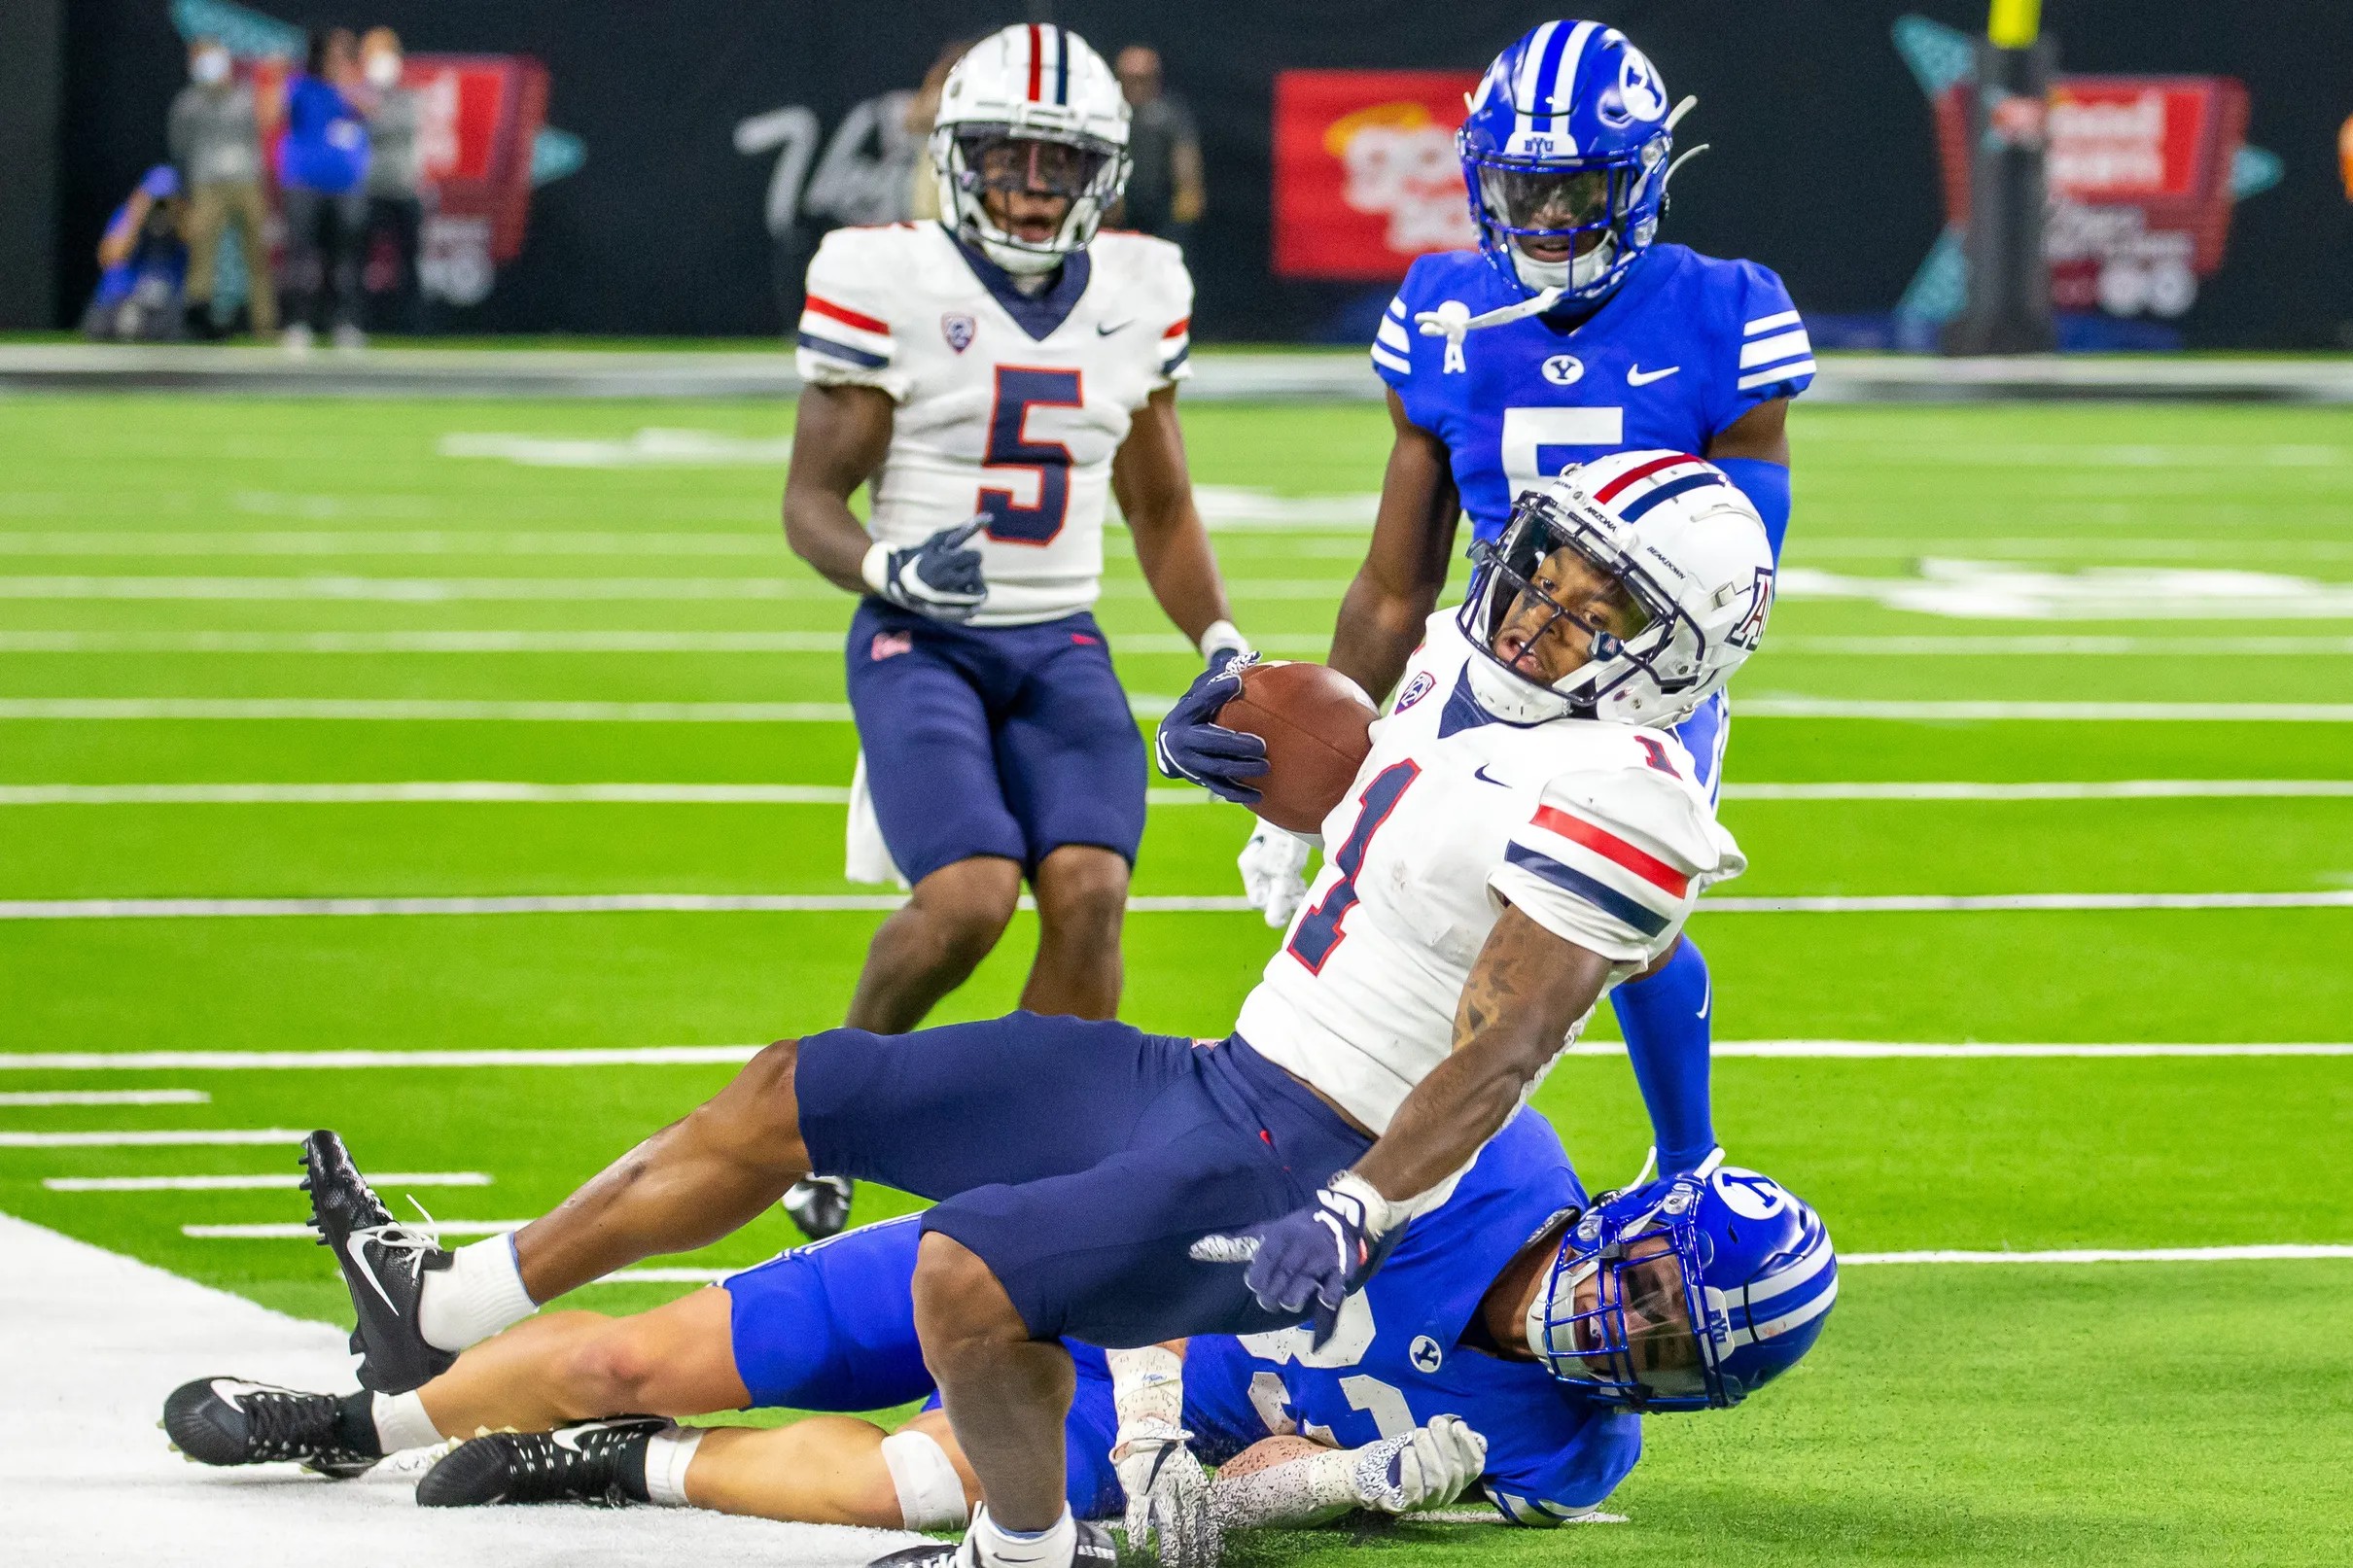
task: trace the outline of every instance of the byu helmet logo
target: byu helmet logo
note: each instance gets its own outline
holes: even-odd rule
[[[1788,1197],[1776,1183],[1758,1173],[1723,1167],[1715,1172],[1712,1181],[1716,1193],[1737,1215],[1753,1220],[1764,1220],[1781,1212],[1789,1203]]]
[[[1663,83],[1647,58],[1630,44],[1621,59],[1617,96],[1622,106],[1622,116],[1610,117],[1623,122],[1658,121],[1665,116],[1668,106]]]

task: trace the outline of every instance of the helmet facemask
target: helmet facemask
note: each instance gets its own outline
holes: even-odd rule
[[[1084,133],[1001,123],[962,122],[937,127],[932,136],[932,157],[939,171],[943,211],[952,214],[957,232],[1007,271],[1021,276],[1049,272],[1092,240],[1106,212],[1125,187],[1130,160],[1123,147]],[[1051,236],[1026,240],[990,214],[986,197],[991,192],[1062,198],[1067,205]]]
[[[1527,1320],[1528,1342],[1555,1378],[1587,1390],[1603,1404],[1630,1410],[1700,1410],[1728,1403],[1716,1385],[1708,1347],[1694,1328],[1701,1315],[1692,1282],[1703,1274],[1695,1230],[1661,1205],[1620,1228],[1597,1207],[1586,1211],[1563,1237],[1553,1270],[1530,1305]]]
[[[1627,531],[1596,506],[1593,516],[1543,490],[1525,493],[1499,540],[1473,544],[1474,574],[1458,624],[1483,658],[1470,665],[1474,692],[1496,716],[1523,723],[1565,715],[1596,717],[1609,695],[1641,676],[1666,694],[1694,685],[1697,668],[1669,647],[1704,636],[1634,554]],[[1582,662],[1547,679],[1548,656],[1563,646],[1583,648]]]
[[[1529,290],[1559,289],[1570,299],[1594,298],[1613,288],[1656,231],[1656,210],[1645,211],[1645,196],[1655,180],[1663,188],[1662,165],[1672,140],[1663,132],[1634,153],[1594,159],[1542,159],[1463,149],[1463,162],[1475,182],[1473,207],[1483,245],[1491,260],[1507,261],[1514,275]],[[1564,254],[1549,260],[1528,253],[1528,241],[1548,247],[1565,246]]]

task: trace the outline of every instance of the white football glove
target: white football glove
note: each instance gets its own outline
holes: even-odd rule
[[[1237,861],[1250,907],[1262,911],[1268,926],[1279,928],[1288,925],[1308,890],[1304,871],[1316,841],[1261,820],[1256,823]]]
[[[1212,1476],[1185,1445],[1190,1434],[1172,1425],[1157,1424],[1121,1431],[1122,1442],[1114,1449],[1114,1466],[1126,1495],[1124,1529],[1131,1551],[1152,1551],[1161,1568],[1216,1568],[1222,1551],[1222,1529],[1212,1509]]]
[[[1359,1449],[1354,1474],[1359,1503],[1365,1508],[1391,1515],[1444,1506],[1457,1500],[1482,1474],[1487,1451],[1487,1440],[1455,1415],[1438,1415],[1407,1436],[1384,1440]]]

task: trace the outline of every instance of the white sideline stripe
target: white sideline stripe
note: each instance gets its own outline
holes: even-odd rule
[[[845,786],[680,784],[559,784],[484,781],[423,781],[365,784],[37,784],[0,786],[0,806],[158,804],[345,804],[432,802],[501,803],[755,804],[845,805],[850,795]],[[1147,802],[1157,807],[1212,804],[1217,798],[1191,786],[1148,789]]]
[[[414,630],[376,632],[258,632],[213,631],[163,632],[0,631],[0,652],[65,653],[182,652],[235,654],[334,654],[779,653],[841,655],[846,634],[834,631],[635,631]],[[1118,637],[1115,649],[1129,654],[1192,654],[1193,645],[1176,633],[1144,633]],[[1318,656],[1328,647],[1328,638],[1279,634],[1256,639],[1256,645],[1265,653]],[[2168,651],[2183,652],[2188,645],[2173,644]]]
[[[426,578],[360,576],[182,576],[60,575],[0,575],[0,600],[55,601],[355,602],[420,604],[470,602],[691,603],[710,602],[839,602],[841,591],[821,578],[725,577],[515,577]],[[1233,596],[1244,599],[1334,600],[1346,585],[1334,579],[1227,576],[1223,580]],[[1148,598],[1151,590],[1142,580],[1115,577],[1103,583],[1102,597],[1119,600]]]
[[[905,894],[792,895],[789,894],[635,894],[356,898],[202,898],[28,900],[0,900],[0,921],[48,920],[520,915],[665,912],[670,913],[813,913],[896,910],[906,902]],[[1249,910],[1246,897],[1141,896],[1128,900],[1129,913],[1224,913]],[[1024,894],[1017,907],[1034,910],[1035,900]]]
[[[643,913],[812,913],[896,910],[906,902],[903,894],[794,895],[667,893],[440,897],[65,899],[0,901],[0,921],[268,918],[325,918]],[[2300,892],[2054,893],[1961,895],[1917,894],[1708,898],[1701,908],[1722,914],[2294,909],[2353,907],[2353,889]],[[1131,914],[1249,912],[1247,898],[1234,896],[1140,896],[1128,900]],[[1019,907],[1036,907],[1026,895]]]
[[[212,1099],[208,1092],[190,1089],[152,1089],[121,1091],[54,1091],[0,1092],[0,1107],[90,1106],[185,1104],[206,1104]]]
[[[49,1191],[75,1193],[120,1193],[176,1191],[293,1190],[305,1179],[300,1173],[268,1174],[44,1178],[42,1186]],[[371,1175],[370,1182],[381,1187],[482,1187],[492,1184],[492,1178],[483,1172],[397,1172]]]
[[[160,1130],[32,1132],[0,1132],[0,1148],[93,1148],[269,1145],[299,1145],[307,1134],[301,1131],[282,1129],[254,1130]]]
[[[1838,1258],[1842,1267],[1886,1265],[2080,1265],[2113,1263],[2209,1262],[2335,1259],[2353,1259],[2353,1245],[2285,1243],[2230,1246],[2129,1249],[2067,1249],[2033,1251],[1937,1250],[1843,1254]]]
[[[239,1224],[184,1224],[178,1228],[185,1237],[199,1239],[317,1239],[318,1233],[303,1221]],[[528,1219],[495,1221],[435,1220],[430,1228],[443,1237],[480,1237],[500,1235],[518,1230],[532,1222]]]
[[[85,1071],[216,1071],[275,1070],[336,1071],[364,1068],[595,1067],[602,1066],[741,1064],[763,1048],[756,1044],[595,1048],[523,1048],[288,1051],[0,1052],[0,1070]],[[1711,1051],[1718,1057],[1857,1059],[1900,1059],[2352,1057],[2353,1042],[2228,1043],[2118,1043],[1895,1042],[1800,1040],[1715,1041]],[[1579,1054],[1623,1053],[1623,1046],[1610,1041],[1580,1044]]]
[[[1723,798],[1763,801],[1845,801],[1868,800],[1951,801],[2006,801],[2219,798],[2290,798],[2353,796],[2353,780],[2125,780],[2118,781],[1988,783],[1963,782],[1879,782],[1726,784]]]
[[[2290,703],[2255,704],[2177,702],[1891,701],[1773,696],[1736,700],[1735,711],[1740,718],[1829,718],[1946,721],[1991,720],[2295,722],[2353,723],[2353,704]]]
[[[2353,889],[2307,892],[2065,893],[1964,895],[1861,895],[1769,897],[1706,899],[1700,908],[1727,914],[2199,910],[2323,908],[2353,908]]]

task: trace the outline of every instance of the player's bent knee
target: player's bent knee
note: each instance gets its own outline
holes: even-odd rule
[[[579,1416],[596,1416],[657,1411],[659,1390],[667,1360],[657,1346],[631,1330],[631,1319],[608,1320],[600,1332],[585,1334],[570,1349],[562,1369],[562,1383]]]
[[[1004,1288],[987,1263],[957,1240],[937,1232],[928,1232],[922,1238],[913,1284],[916,1324],[927,1361],[935,1363],[993,1345],[1026,1341],[1031,1337]]]
[[[775,1041],[755,1054],[720,1093],[691,1114],[706,1136],[732,1149],[748,1150],[764,1162],[790,1167],[801,1155],[795,1077],[801,1042],[798,1038]]]

